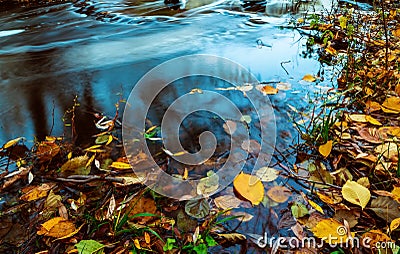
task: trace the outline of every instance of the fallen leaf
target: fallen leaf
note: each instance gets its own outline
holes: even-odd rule
[[[383,107],[389,110],[398,113],[400,112],[400,98],[398,97],[390,97],[386,99],[382,104]]]
[[[229,233],[225,234],[217,234],[218,237],[229,242],[229,243],[233,244],[245,241],[246,240],[246,236],[239,233]]]
[[[47,196],[49,190],[53,188],[56,185],[52,184],[41,184],[43,185],[35,186],[29,191],[21,196],[20,199],[26,201],[33,201]]]
[[[400,218],[397,218],[393,220],[392,221],[390,224],[390,231],[392,232],[397,229],[400,225]]]
[[[255,174],[255,175],[261,179],[261,181],[266,182],[271,182],[277,179],[279,175],[279,171],[273,168],[267,167],[262,167],[256,171]]]
[[[324,219],[316,224],[316,226],[312,228],[311,229],[315,236],[320,238],[324,240],[325,242],[329,244],[333,244],[346,243],[350,234],[353,238],[355,235],[355,233],[349,232],[347,232],[347,228],[341,223],[334,219],[330,218],[328,219]]]
[[[129,202],[129,206],[127,206],[126,210],[129,211],[129,216],[134,216],[136,217],[131,220],[136,221],[140,224],[145,224],[149,221],[153,219],[153,217],[151,216],[136,216],[139,214],[155,214],[157,210],[156,204],[154,200],[153,199],[141,196],[136,196]]]
[[[111,162],[113,163],[109,166],[116,169],[131,169],[132,167],[129,163],[121,162]]]
[[[396,201],[390,197],[384,196],[380,196],[370,202],[372,203],[371,204],[368,209],[372,210],[373,211],[381,218],[390,223],[391,222],[395,219],[399,217],[400,211],[400,204]]]
[[[312,82],[316,81],[316,79],[313,75],[309,74],[307,74],[301,79],[308,82]]]
[[[304,217],[304,216],[309,214],[309,212],[307,208],[304,204],[297,202],[295,202],[291,207],[291,211],[293,216],[297,219],[298,218]]]
[[[218,190],[219,186],[219,177],[216,173],[211,170],[207,172],[207,177],[203,178],[201,178],[197,186],[197,194],[207,196],[209,196],[213,194]]]
[[[2,148],[5,149],[7,149],[15,145],[20,141],[24,139],[24,137],[20,137],[13,139],[5,143]]]
[[[358,178],[357,183],[358,183],[363,186],[367,188],[371,187],[370,186],[370,183],[368,177],[363,177],[359,179]]]
[[[90,167],[86,167],[88,160],[89,162],[89,157],[85,155],[73,158],[64,163],[60,169],[61,175],[65,176],[74,175],[88,175],[90,172]]]
[[[41,225],[43,227],[36,233],[39,235],[43,235],[52,237],[57,238],[64,237],[72,233],[76,230],[74,223],[68,221],[61,217],[55,217],[46,222]]]
[[[358,218],[360,217],[360,213],[354,210],[341,209],[337,209],[333,218],[338,221],[342,221],[346,220],[348,223],[350,228],[354,227],[358,222]]]
[[[278,203],[282,203],[286,202],[291,194],[291,191],[287,188],[283,186],[275,186],[271,188],[267,191],[267,193],[268,197],[272,199],[274,201]]]
[[[103,254],[104,252],[103,248],[106,246],[94,240],[81,240],[80,242],[75,245],[79,253],[80,254]]]
[[[230,135],[234,134],[234,132],[235,132],[237,128],[237,124],[234,121],[228,120],[223,124],[223,128],[226,133]]]
[[[349,117],[352,121],[361,123],[365,123],[367,122],[366,115],[362,114],[352,114],[350,115],[349,116]]]
[[[256,88],[265,95],[273,95],[278,93],[278,89],[275,88],[271,86],[267,85],[259,85],[261,86],[257,86]]]
[[[374,150],[377,154],[382,155],[387,159],[394,161],[398,161],[398,157],[399,149],[397,144],[392,142],[388,142],[381,145],[378,145]]]
[[[343,187],[342,188],[342,192],[343,198],[351,203],[361,206],[362,209],[364,209],[368,203],[371,197],[370,191],[365,187],[354,181],[347,181]]]
[[[247,140],[243,141],[242,146],[241,144],[242,149],[251,154],[253,154],[258,155],[261,150],[261,146],[259,142],[253,139],[249,140]]]
[[[43,141],[38,146],[36,152],[36,154],[41,162],[43,163],[44,162],[49,161],[54,157],[60,152],[60,148],[57,144],[53,142]]]
[[[381,246],[376,244],[378,243],[385,243],[393,241],[385,234],[379,230],[370,230],[362,235],[362,237],[363,239],[368,238],[368,244],[371,246]]]
[[[312,207],[317,211],[321,213],[322,214],[324,214],[324,212],[322,208],[318,204],[313,201],[308,199],[307,201],[310,205]]]
[[[236,219],[243,222],[247,222],[251,220],[254,216],[248,213],[240,211],[239,212],[233,211],[231,213],[232,216],[241,216]]]
[[[224,196],[220,196],[214,199],[214,202],[217,207],[223,210],[235,208],[237,208],[240,206],[241,202],[242,201],[234,196],[228,195],[222,195]]]
[[[400,187],[395,186],[391,193],[393,196],[392,196],[394,200],[395,200],[400,203]]]
[[[262,183],[258,177],[243,173],[241,173],[234,179],[233,184],[235,189],[241,196],[247,200],[249,200],[253,205],[257,205],[263,200],[264,194],[264,187]]]
[[[365,117],[366,121],[374,125],[381,126],[382,124],[376,119],[371,116],[367,115],[365,115]]]
[[[324,144],[319,146],[319,150],[318,148],[320,154],[326,158],[331,153],[333,142],[334,141],[330,140],[328,141]]]
[[[325,49],[325,50],[328,54],[335,55],[333,56],[337,55],[337,53],[336,49],[335,49],[331,46],[327,46]]]
[[[366,103],[366,110],[370,113],[375,111],[379,111],[381,109],[381,105],[377,102],[368,100]]]
[[[185,207],[185,211],[188,215],[197,219],[200,219],[205,217],[209,214],[210,210],[210,208],[209,204],[206,199],[200,199],[196,200],[190,200],[186,202]]]

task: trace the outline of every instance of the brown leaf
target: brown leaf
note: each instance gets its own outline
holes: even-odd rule
[[[42,163],[50,160],[54,157],[60,152],[60,148],[57,144],[53,142],[44,141],[40,143],[37,148],[36,154],[39,159],[40,162]]]
[[[396,201],[389,197],[384,196],[380,196],[375,199],[372,200],[369,209],[373,211],[381,218],[385,220],[390,223],[393,220],[399,217],[400,211],[400,204]]]
[[[269,198],[278,203],[282,203],[286,202],[291,195],[291,191],[287,188],[283,186],[275,186],[273,187],[267,191],[267,194]]]

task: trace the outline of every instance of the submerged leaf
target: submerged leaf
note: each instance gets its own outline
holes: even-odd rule
[[[258,177],[243,173],[240,173],[234,180],[233,184],[236,191],[244,198],[250,201],[253,205],[257,205],[263,200],[264,194],[264,187],[262,183]]]
[[[267,167],[262,167],[256,171],[256,176],[260,178],[262,182],[271,182],[277,179],[279,175],[279,171],[273,168]]]
[[[287,188],[283,186],[275,186],[273,187],[267,191],[267,194],[269,198],[278,203],[283,203],[287,201],[291,194],[291,191]]]
[[[195,218],[200,219],[205,217],[209,214],[210,208],[209,204],[206,199],[200,199],[198,200],[190,200],[186,202],[185,207],[185,212],[189,215]]]

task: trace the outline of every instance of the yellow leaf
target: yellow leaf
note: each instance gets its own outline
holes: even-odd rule
[[[80,230],[85,224],[82,224],[79,228],[72,232],[62,237],[60,237],[54,240],[54,241],[59,240],[65,239],[73,236],[79,232]]]
[[[372,101],[368,100],[365,105],[366,105],[366,109],[370,112],[372,112],[380,110],[381,108],[380,104],[374,101]]]
[[[349,118],[353,121],[355,122],[366,123],[367,121],[367,120],[364,114],[351,114],[350,116],[349,114]]]
[[[141,249],[141,247],[138,239],[134,239],[134,244],[137,249]]]
[[[111,134],[110,136],[109,134],[108,139],[105,145],[109,145],[113,140],[113,136]]]
[[[118,169],[130,169],[132,168],[130,164],[122,162],[113,162],[110,166],[110,167]]]
[[[291,194],[291,191],[287,188],[283,186],[275,186],[273,187],[267,191],[267,194],[269,198],[278,203],[282,203],[286,202]]]
[[[68,221],[61,217],[55,217],[46,222],[41,225],[43,227],[36,233],[39,235],[43,235],[58,238],[64,239],[65,238],[73,235],[73,234],[76,230],[75,226],[72,222]]]
[[[333,205],[334,204],[340,203],[342,200],[342,199],[339,195],[335,196],[333,194],[330,198],[330,196],[327,196],[319,192],[317,192],[318,197],[322,200],[320,201],[322,201],[327,204]]]
[[[368,115],[365,116],[366,121],[374,125],[381,126],[382,124],[376,119]]]
[[[337,55],[337,53],[336,49],[332,48],[334,47],[329,46],[325,48],[325,50],[328,54],[333,55]]]
[[[370,230],[362,235],[363,240],[364,239],[368,238],[369,245],[372,246],[376,246],[376,243],[381,243],[385,242],[386,243],[391,242],[391,238],[379,230]],[[386,246],[388,246],[387,244]]]
[[[361,206],[362,209],[364,209],[368,203],[370,199],[371,195],[369,190],[365,187],[354,181],[350,181],[348,180],[342,188],[342,192],[343,198],[351,203]]]
[[[390,225],[390,230],[391,232],[397,229],[400,225],[400,218],[397,218],[393,220]]]
[[[398,202],[400,203],[400,187],[394,187],[394,188],[391,193],[392,193],[393,197],[393,199],[394,199]]]
[[[264,196],[264,187],[262,183],[258,177],[243,173],[240,173],[234,180],[233,184],[236,191],[244,198],[250,201],[253,205],[257,205],[263,200]]]
[[[316,203],[311,200],[307,199],[309,200],[307,200],[310,205],[311,206],[317,211],[321,213],[322,214],[324,214],[324,212],[322,208]]]
[[[392,30],[392,34],[396,37],[400,37],[400,28],[399,28],[395,30]]]
[[[307,74],[301,79],[308,82],[312,82],[316,81],[316,79],[313,75],[309,74]]]
[[[333,141],[331,140],[328,141],[324,144],[319,146],[319,152],[322,156],[326,157],[331,153]]]
[[[397,144],[389,142],[382,144],[375,147],[374,151],[380,155],[384,155],[382,156],[388,159],[396,159],[398,156],[398,152],[399,148]]]
[[[314,234],[316,236],[322,239],[327,243],[329,244],[333,244],[346,243],[349,235],[354,236],[355,236],[355,233],[349,232],[348,231],[346,227],[338,221],[332,218],[328,218],[330,219],[324,219],[320,221],[315,225],[317,226],[312,227],[311,230]]]
[[[23,139],[23,137],[19,137],[15,139],[9,141],[3,145],[3,149],[6,149],[13,146],[19,142],[19,141]]]
[[[398,97],[388,97],[382,104],[383,107],[382,110],[387,109],[390,111],[392,111],[398,113],[400,112],[400,98]]]
[[[39,199],[47,196],[48,192],[54,185],[43,184],[39,186],[37,186],[35,187],[20,197],[21,200],[27,201],[31,201]]]
[[[358,183],[363,186],[367,188],[369,188],[370,184],[368,177],[363,177],[359,179],[358,178],[357,183]]]

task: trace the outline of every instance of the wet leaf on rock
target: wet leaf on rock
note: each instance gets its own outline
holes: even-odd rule
[[[196,200],[190,200],[186,202],[185,207],[185,211],[188,215],[193,217],[199,219],[206,217],[209,213],[210,212],[210,208],[209,204],[206,199],[200,199]]]

